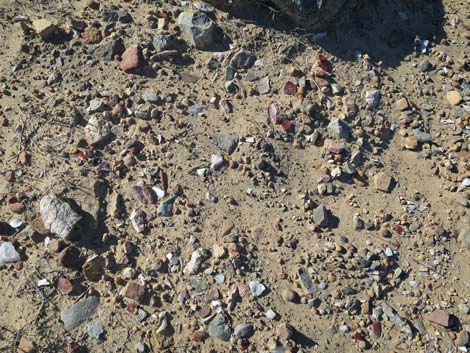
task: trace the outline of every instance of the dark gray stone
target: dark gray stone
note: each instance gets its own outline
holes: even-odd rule
[[[239,138],[237,134],[233,133],[231,134],[217,135],[212,138],[212,142],[214,145],[228,153],[229,155],[233,153],[237,146]]]
[[[324,228],[329,226],[330,221],[329,216],[329,212],[323,205],[319,205],[318,207],[314,209],[312,216],[312,219],[315,224],[316,225],[321,228]]]
[[[121,54],[125,51],[125,47],[123,42],[121,38],[117,38],[117,39],[111,41],[103,44],[99,47],[96,49],[95,54],[99,59],[102,59],[106,61],[113,61],[115,56],[121,56]]]
[[[251,68],[254,64],[256,60],[256,56],[252,53],[246,50],[241,50],[235,54],[231,60],[230,64],[232,68],[239,69],[247,69]]]
[[[209,49],[213,44],[215,40],[216,30],[216,26],[212,20],[204,13],[182,12],[178,17],[177,21],[184,39],[187,43],[198,49]]]
[[[118,21],[124,23],[128,23],[132,22],[132,18],[130,14],[126,11],[122,10],[104,9],[101,11],[102,15],[102,20],[106,22],[116,22]]]
[[[237,339],[246,338],[250,338],[254,333],[254,329],[253,325],[249,324],[240,324],[236,326],[234,330],[234,335]]]
[[[169,34],[165,35],[155,35],[153,38],[153,44],[154,48],[158,51],[163,51],[172,49],[176,49],[175,48],[177,44],[177,39],[175,35],[173,34]]]

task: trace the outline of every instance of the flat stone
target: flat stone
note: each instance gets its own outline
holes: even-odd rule
[[[107,9],[103,9],[101,12],[102,16],[102,20],[106,22],[117,22],[128,23],[132,22],[132,18],[130,14],[126,11],[122,10]]]
[[[121,57],[121,61],[119,64],[120,68],[127,73],[132,73],[136,71],[140,68],[141,64],[141,55],[140,48],[136,46],[134,46],[126,49],[123,53]]]
[[[239,138],[237,134],[233,133],[231,134],[217,135],[212,137],[212,143],[216,146],[228,153],[229,155],[233,153],[236,148],[238,144]]]
[[[450,316],[448,312],[444,310],[436,310],[426,315],[425,317],[427,321],[437,324],[444,327],[448,327],[450,322]]]
[[[417,129],[415,130],[414,131],[414,135],[419,143],[430,143],[432,142],[432,138],[431,134],[424,132],[421,131]]]
[[[373,178],[375,189],[379,191],[390,193],[393,182],[393,178],[389,176],[386,172],[378,172]]]
[[[183,12],[178,16],[177,23],[180,28],[182,36],[187,43],[198,49],[209,49],[215,41],[216,29],[215,23],[204,13]]]
[[[158,103],[160,100],[160,98],[156,92],[152,91],[145,91],[143,94],[143,98],[146,102],[154,104]]]
[[[286,341],[290,339],[294,336],[295,332],[295,329],[289,324],[285,323],[281,323],[277,325],[276,330],[276,334],[279,338],[282,341]]]
[[[198,249],[197,249],[192,253],[190,261],[187,263],[183,271],[185,274],[192,275],[198,273],[201,269],[201,267],[203,263],[209,256],[208,251],[201,248],[200,248]]]
[[[336,154],[341,154],[344,150],[344,145],[339,143],[338,143],[332,139],[325,139],[323,147],[329,152]]]
[[[87,325],[86,329],[89,336],[97,340],[99,340],[101,336],[104,332],[104,329],[101,322],[102,321],[96,320]]]
[[[175,35],[173,34],[168,34],[166,35],[160,34],[155,36],[154,35],[152,44],[157,51],[163,51],[173,49],[176,47],[177,43],[177,39]]]
[[[235,53],[230,62],[230,66],[234,68],[235,69],[247,69],[251,68],[254,64],[256,60],[256,56],[252,53],[246,50],[240,50],[239,52]]]
[[[72,305],[66,309],[62,310],[60,314],[61,321],[64,323],[64,327],[67,331],[78,327],[92,315],[95,311],[99,305],[100,301],[98,297],[93,296],[88,298],[82,299],[76,303]]]
[[[217,314],[211,322],[209,323],[207,331],[210,337],[217,338],[223,341],[229,341],[232,333],[232,330],[229,325],[225,318],[222,314]]]
[[[22,336],[16,350],[16,353],[36,353],[37,351],[37,349],[36,344],[25,336]]]
[[[262,296],[265,292],[267,288],[261,282],[257,281],[250,281],[249,285],[252,295],[256,298]]]
[[[455,90],[451,90],[453,91],[446,92],[446,94],[445,96],[448,103],[454,106],[458,105],[461,101],[461,96],[459,92]]]
[[[69,239],[73,234],[74,229],[82,217],[74,211],[68,203],[52,194],[50,194],[43,197],[40,202],[40,213],[42,222],[44,226],[48,231],[57,235],[65,239]]]
[[[145,287],[135,281],[130,280],[123,289],[122,291],[122,295],[127,298],[128,298],[137,302],[141,301],[145,293]]]

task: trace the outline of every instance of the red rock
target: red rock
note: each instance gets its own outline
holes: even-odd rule
[[[10,209],[13,213],[20,214],[24,212],[26,208],[24,204],[21,202],[17,202],[9,204]]]
[[[130,47],[126,49],[122,55],[120,64],[119,64],[121,69],[126,72],[129,73],[136,72],[134,71],[138,70],[141,64],[141,59],[140,48],[136,46],[132,47]]]
[[[61,277],[58,279],[57,286],[58,290],[63,294],[65,295],[70,293],[73,289],[73,286],[69,280],[65,278]]]
[[[105,259],[100,256],[96,256],[91,259],[86,261],[83,266],[83,270],[82,271],[85,278],[90,281],[96,281],[100,280],[103,275],[105,271]]]
[[[8,182],[13,182],[15,178],[15,175],[13,171],[9,170],[4,173],[5,180]]]
[[[439,325],[441,326],[448,327],[450,322],[450,316],[448,312],[444,310],[436,310],[426,315],[426,320]]]
[[[324,144],[324,148],[328,151],[335,154],[341,154],[344,150],[344,146],[331,139],[325,139]]]
[[[142,285],[134,281],[128,281],[128,282],[124,288],[123,287],[122,295],[125,297],[133,300],[139,302],[141,301],[145,293],[145,287]]]

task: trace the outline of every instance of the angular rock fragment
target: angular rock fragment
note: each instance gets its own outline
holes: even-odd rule
[[[108,141],[111,136],[111,129],[107,122],[103,121],[97,116],[92,116],[85,127],[86,134],[88,143],[95,146],[100,145]]]
[[[199,248],[192,253],[190,261],[188,262],[183,271],[185,273],[189,275],[191,275],[195,274],[199,272],[204,261],[208,259],[209,255],[207,251],[201,248]]]
[[[137,71],[140,67],[141,65],[141,52],[139,47],[138,46],[134,46],[126,49],[123,53],[119,65],[122,70],[127,73],[133,73]]]
[[[386,172],[379,172],[373,177],[375,189],[379,191],[386,192],[386,193],[390,192],[393,184],[393,178],[389,176]]]
[[[232,333],[232,329],[230,328],[229,324],[225,318],[222,314],[217,314],[211,322],[209,323],[207,331],[210,337],[217,338],[223,341],[229,341]]]
[[[349,127],[344,121],[338,118],[333,118],[328,125],[328,130],[338,137],[345,140],[348,140],[350,136]]]
[[[54,32],[57,28],[52,22],[46,19],[39,19],[32,22],[33,27],[36,33],[41,36],[42,39],[49,39],[54,33]]]
[[[3,264],[16,262],[20,260],[20,257],[14,246],[9,242],[4,242],[0,244],[0,264]]]
[[[319,205],[319,206],[315,208],[312,214],[312,220],[315,224],[317,226],[320,228],[325,228],[329,226],[330,222],[330,217],[329,212],[324,205]]]
[[[73,232],[78,223],[83,218],[78,214],[76,213],[68,203],[52,194],[50,194],[43,197],[40,202],[40,211],[41,219],[45,228],[50,232],[68,240],[73,236]]]
[[[256,60],[256,56],[253,53],[246,50],[240,50],[239,52],[235,53],[230,62],[230,66],[237,70],[240,69],[247,69],[251,68],[254,64]]]
[[[173,216],[173,205],[176,199],[175,195],[162,200],[157,209],[157,215],[163,217],[169,217]]]
[[[60,316],[61,320],[64,324],[64,327],[67,331],[78,327],[92,315],[95,311],[99,305],[100,301],[98,297],[93,296],[81,300],[67,308],[61,311]]]
[[[426,315],[426,320],[428,321],[444,327],[448,327],[450,322],[450,316],[448,312],[444,310],[436,310]]]
[[[139,233],[143,233],[146,230],[147,226],[147,215],[144,211],[140,209],[135,209],[137,210],[133,210],[130,216],[131,223],[135,231]]]
[[[178,17],[177,21],[180,28],[182,35],[186,42],[198,49],[209,49],[215,40],[216,30],[216,24],[204,13],[182,12]]]
[[[413,337],[413,332],[410,323],[405,319],[396,313],[396,312],[391,306],[386,303],[382,303],[382,309],[385,314],[395,325],[399,330],[407,335],[408,339],[412,339]]]
[[[232,134],[217,135],[212,138],[212,143],[216,146],[228,153],[229,155],[233,153],[236,148],[238,143],[238,139],[239,139],[237,134],[234,133]]]
[[[145,287],[137,282],[132,280],[127,282],[126,286],[123,288],[122,293],[123,296],[132,300],[139,302],[141,301],[145,293]]]
[[[99,58],[108,61],[115,60],[113,59],[117,56],[121,56],[124,51],[125,51],[125,47],[123,42],[121,38],[118,38],[102,44],[95,50],[95,55]]]

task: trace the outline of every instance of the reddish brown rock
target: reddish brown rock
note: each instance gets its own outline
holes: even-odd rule
[[[13,182],[15,178],[15,175],[13,171],[9,170],[4,173],[5,180],[8,182]]]
[[[13,213],[20,214],[24,212],[26,208],[26,206],[21,202],[17,202],[9,204],[10,209]]]
[[[84,276],[87,280],[93,281],[97,281],[100,280],[103,275],[105,271],[105,260],[103,257],[99,256],[95,256],[84,263],[82,271]]]
[[[26,151],[22,151],[18,156],[18,162],[20,165],[27,166],[31,164],[31,159],[30,155]]]
[[[132,47],[130,47],[126,49],[122,55],[120,64],[119,65],[122,70],[128,73],[130,73],[134,72],[138,70],[141,64],[141,57],[140,48],[136,46]]]
[[[134,281],[128,281],[126,285],[123,289],[122,294],[125,297],[133,300],[137,302],[141,301],[145,293],[145,287],[142,285]]]
[[[436,310],[426,315],[426,320],[428,321],[444,327],[448,327],[450,322],[450,316],[448,312],[444,310]]]
[[[335,154],[339,154],[343,152],[344,150],[344,146],[341,144],[331,139],[325,139],[324,144],[324,149],[328,151]]]
[[[69,280],[65,278],[61,277],[58,280],[57,284],[57,288],[62,294],[66,295],[70,293],[73,289],[73,286]]]

